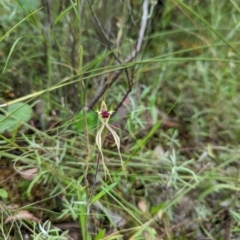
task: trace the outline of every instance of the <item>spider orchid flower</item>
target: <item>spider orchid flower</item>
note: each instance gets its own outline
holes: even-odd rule
[[[103,100],[101,104],[101,107],[99,111],[97,111],[100,120],[102,124],[100,128],[97,133],[96,138],[96,143],[99,149],[102,159],[105,170],[107,171],[107,169],[104,163],[104,156],[102,150],[102,142],[104,139],[104,135],[103,133],[106,128],[110,131],[113,136],[114,140],[116,144],[121,161],[122,166],[123,168],[123,162],[120,151],[120,139],[116,132],[113,129],[108,123],[111,115],[112,115],[114,111],[110,111],[108,110],[104,100]]]

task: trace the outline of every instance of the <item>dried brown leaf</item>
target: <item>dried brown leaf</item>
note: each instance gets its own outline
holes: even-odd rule
[[[147,204],[148,203],[144,200],[141,200],[138,202],[138,206],[140,210],[144,213],[148,212],[147,211],[147,207],[148,209]]]
[[[10,215],[10,217],[9,215],[5,221],[5,225],[6,224],[11,221],[16,220],[28,220],[36,222],[40,222],[40,219],[36,218],[33,214],[26,210],[22,210],[18,212],[17,213],[17,214],[13,216]]]
[[[24,178],[25,180],[29,180],[29,181],[33,180],[36,176],[38,172],[38,168],[33,168],[23,171],[20,172],[20,173],[23,179]]]

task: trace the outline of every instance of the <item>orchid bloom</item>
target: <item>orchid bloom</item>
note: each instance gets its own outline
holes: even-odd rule
[[[96,143],[99,149],[103,162],[104,163],[104,156],[102,150],[102,141],[104,138],[104,136],[102,136],[103,131],[105,128],[105,127],[110,131],[114,138],[114,140],[116,144],[121,161],[122,166],[123,168],[123,161],[120,152],[120,139],[118,135],[117,134],[108,123],[111,115],[112,115],[114,111],[108,111],[107,107],[104,100],[103,100],[101,104],[101,106],[100,111],[97,111],[100,120],[102,124],[100,128],[97,133],[96,138]],[[106,168],[105,164],[104,164],[104,168]]]

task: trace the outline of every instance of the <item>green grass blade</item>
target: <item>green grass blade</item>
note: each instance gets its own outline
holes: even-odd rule
[[[42,7],[38,9],[33,12],[26,17],[24,18],[20,21],[13,27],[8,31],[0,38],[0,42],[6,38],[8,36],[9,36],[10,33],[17,28],[20,24],[26,20],[39,11],[44,7]]]

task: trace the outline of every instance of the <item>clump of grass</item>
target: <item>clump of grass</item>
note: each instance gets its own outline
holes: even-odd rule
[[[45,1],[33,3],[18,1],[18,6],[15,2],[1,1],[1,5],[8,14],[3,15],[1,40],[2,48],[0,69],[2,73],[1,90],[1,107],[10,112],[15,103],[26,102],[34,108],[31,121],[22,119],[8,132],[4,130],[1,136],[1,170],[0,192],[3,221],[21,211],[27,211],[42,222],[36,224],[31,217],[1,224],[1,234],[8,239],[23,238],[22,225],[34,238],[67,239],[67,233],[51,226],[61,221],[73,221],[77,223],[79,235],[84,239],[194,239],[198,238],[227,239],[240,237],[239,229],[238,198],[239,158],[238,141],[239,137],[238,84],[238,45],[239,9],[233,1],[223,1],[218,4],[213,1],[194,1],[186,3],[176,0],[164,1],[164,7],[157,4],[148,5],[151,29],[147,29],[143,43],[136,61],[124,61],[133,52],[140,24],[142,2],[136,1],[133,8],[131,1],[119,2],[114,8],[100,1],[92,3],[91,8],[86,4],[60,1],[50,8],[46,5],[41,8]],[[97,125],[96,113],[85,112],[98,94],[101,86],[107,86],[108,102],[119,103],[128,94],[126,120],[120,119],[121,129],[128,133],[126,137],[120,139],[108,122],[112,112],[108,110],[104,101],[98,114],[102,123],[96,132],[90,133]],[[106,130],[110,130],[117,148],[103,147]],[[94,180],[98,156],[105,161],[100,167],[98,177]],[[35,104],[40,96],[45,105],[42,109]],[[113,181],[105,181],[101,174],[104,170]],[[12,117],[6,115],[5,121],[17,115],[12,113]],[[118,82],[110,81],[119,75]],[[11,208],[12,203],[18,203],[15,209]],[[27,170],[30,179],[24,179]]]

